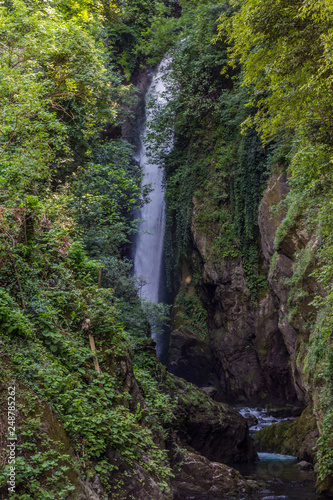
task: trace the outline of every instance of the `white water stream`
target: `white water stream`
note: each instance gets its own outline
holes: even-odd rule
[[[134,267],[134,275],[143,279],[144,283],[140,291],[141,298],[151,302],[161,302],[161,278],[163,266],[163,254],[165,223],[165,206],[163,182],[163,169],[149,157],[147,149],[147,138],[151,130],[151,123],[155,111],[166,105],[166,84],[164,78],[171,59],[165,58],[160,64],[147,93],[146,100],[146,121],[141,140],[140,148],[137,159],[144,173],[143,186],[150,183],[152,190],[149,196],[150,202],[144,205],[140,210],[138,216],[141,220],[135,240]],[[166,137],[163,146],[163,151],[169,151],[172,147],[173,137]]]

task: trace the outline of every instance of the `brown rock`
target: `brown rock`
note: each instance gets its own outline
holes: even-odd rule
[[[213,396],[217,401],[249,401],[253,403],[274,402],[296,403],[299,396],[304,398],[304,391],[295,389],[296,381],[302,385],[295,363],[290,367],[290,354],[295,352],[297,341],[297,333],[288,321],[288,290],[284,284],[284,280],[292,275],[293,261],[284,255],[279,255],[277,261],[279,272],[278,277],[273,276],[271,282],[272,289],[259,299],[258,305],[253,303],[246,284],[245,275],[241,258],[229,258],[218,261],[212,257],[212,240],[196,223],[196,216],[200,209],[199,202],[194,198],[194,209],[192,223],[193,244],[200,257],[193,259],[202,263],[202,282],[200,289],[202,302],[207,310],[209,335],[206,342],[199,341],[191,330],[182,327],[178,322],[176,330],[171,333],[169,367],[170,371],[202,387],[214,387]],[[259,224],[262,231],[262,241],[263,253],[270,259],[274,253],[274,244],[275,232],[284,214],[280,211],[273,214],[274,222],[271,221],[270,207],[274,204],[278,204],[288,191],[285,176],[281,174],[273,174],[262,203],[259,214]]]
[[[294,468],[301,470],[312,471],[313,469],[313,464],[310,463],[303,460],[293,466],[293,468]]]
[[[182,464],[181,471],[177,473],[173,481],[173,486],[175,490],[174,496],[174,500],[185,500],[188,498],[193,498],[204,495],[209,495],[209,498],[220,498],[239,497],[253,492],[253,485],[251,485],[235,470],[220,463],[212,462],[197,454],[182,449],[181,456]]]
[[[119,454],[113,450],[108,450],[107,453],[109,463],[118,466],[110,473],[109,484],[111,489],[111,493],[108,498],[110,499],[117,498],[117,500],[148,500],[146,499],[166,500],[171,497],[163,492],[157,483],[158,479],[153,477],[140,465],[136,462],[132,464],[130,471],[128,465],[128,464],[124,462]]]
[[[254,426],[258,424],[258,420],[256,416],[250,413],[245,413],[247,414],[243,415],[248,424],[249,428]]]
[[[173,376],[168,385],[173,384],[172,394],[178,401],[178,408],[175,413],[176,421],[173,425],[174,430],[182,443],[190,446],[195,450],[210,460],[230,464],[236,462],[245,462],[255,460],[257,457],[252,440],[249,436],[248,427],[246,421],[236,410],[225,404],[215,402],[201,390]]]
[[[287,177],[279,171],[272,174],[269,180],[268,185],[261,203],[259,210],[258,222],[261,238],[261,243],[263,254],[266,260],[269,261],[275,252],[274,240],[275,240],[276,231],[285,215],[285,210],[278,208],[279,203],[286,197],[288,190]],[[277,207],[272,213],[272,207]]]

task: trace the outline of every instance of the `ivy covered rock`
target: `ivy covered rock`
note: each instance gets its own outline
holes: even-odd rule
[[[3,464],[7,461],[7,442],[8,430],[7,426],[8,418],[8,388],[15,385],[15,421],[14,425],[16,438],[15,445],[16,449],[15,476],[15,492],[18,498],[28,494],[35,498],[72,498],[77,500],[100,499],[89,482],[84,481],[79,471],[79,462],[74,450],[73,444],[68,437],[63,425],[47,403],[37,396],[24,382],[16,380],[12,364],[4,352],[2,350],[0,377],[0,424],[1,442],[0,459]],[[0,472],[0,499],[8,498],[8,477]],[[52,482],[49,477],[53,477]]]

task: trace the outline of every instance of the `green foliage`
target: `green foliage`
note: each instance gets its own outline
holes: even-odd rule
[[[290,288],[288,299],[289,311],[289,318],[291,321],[297,312],[299,307],[300,301],[307,297],[308,294],[305,290],[305,286],[303,282],[304,278],[308,277],[310,271],[313,267],[313,263],[315,258],[315,248],[311,245],[295,254],[295,263],[292,276],[290,278],[286,278],[285,282]]]
[[[258,136],[253,129],[242,137],[239,126],[254,111],[245,107],[249,96],[249,90],[242,87],[239,71],[231,71],[226,75],[220,74],[227,61],[227,45],[220,40],[212,45],[211,40],[216,34],[218,17],[225,12],[230,13],[227,4],[208,2],[200,5],[184,2],[182,17],[178,24],[180,42],[173,54],[169,75],[169,85],[168,104],[156,118],[155,136],[163,138],[170,130],[174,131],[174,148],[165,158],[167,217],[166,243],[167,268],[169,285],[176,283],[180,265],[190,246],[192,224],[209,242],[206,258],[218,261],[224,258],[242,257],[252,299],[256,300],[258,291],[265,281],[261,271],[261,262],[257,219],[259,205],[271,165],[270,158],[277,151],[274,144],[264,153]]]
[[[16,304],[12,297],[8,294],[2,289],[0,289],[0,320],[3,328],[9,333],[14,332],[26,338],[33,338],[34,334],[34,330],[28,318],[23,312]]]
[[[134,369],[135,376],[143,392],[150,411],[149,414],[144,418],[153,427],[161,431],[163,429],[160,425],[170,424],[174,419],[174,410],[176,401],[172,401],[170,395],[160,390],[158,382],[152,378],[152,375],[146,367],[142,367],[142,358],[140,359],[141,363],[136,362]],[[142,414],[145,415],[145,411],[144,408]]]
[[[139,422],[140,418],[127,408],[128,393],[123,393],[116,374],[111,376],[108,369],[109,363],[118,363],[118,359],[128,356],[128,347],[131,342],[118,319],[119,312],[114,305],[114,296],[110,289],[96,289],[98,264],[88,259],[82,245],[72,245],[65,256],[50,245],[46,244],[42,250],[34,240],[34,266],[25,269],[21,276],[26,310],[20,310],[12,297],[2,290],[0,304],[2,337],[16,373],[25,380],[37,395],[48,402],[56,413],[73,444],[79,449],[84,442],[80,459],[84,461],[103,461],[106,447],[110,446],[119,452],[129,467],[134,460],[163,481],[168,477],[168,468],[165,455],[154,442],[151,430],[142,428]],[[94,336],[103,373],[96,378],[85,324],[89,324],[89,330]],[[36,262],[38,258],[47,262],[47,271],[41,267],[36,269]],[[101,466],[100,474],[106,482],[110,471]],[[35,270],[40,272],[38,285],[32,286]],[[49,458],[47,453],[43,453],[42,467],[46,467]],[[22,470],[34,477],[31,469],[22,463]],[[148,463],[141,458],[148,455],[150,459]],[[38,478],[38,464],[33,462],[36,472]],[[2,267],[2,276],[6,273],[6,266]],[[6,278],[7,287],[12,283]],[[153,407],[151,419],[155,415]],[[54,242],[53,238],[47,243]]]
[[[173,1],[159,0],[125,0],[112,3],[113,7],[109,13],[104,7],[104,13],[105,17],[104,26],[100,33],[101,38],[106,41],[108,48],[108,58],[110,63],[120,69],[126,80],[129,81],[137,68],[140,62],[143,62],[147,52],[145,39],[150,32],[153,24],[163,24],[163,22],[170,23],[169,17],[173,12]]]
[[[62,436],[58,435],[54,440],[45,429],[51,422],[45,422],[46,414],[37,397],[27,390],[26,392],[17,394],[17,407],[20,417],[18,437],[16,452],[17,456],[15,464],[16,494],[10,496],[21,500],[40,499],[50,499],[54,498],[65,499],[75,488],[72,481],[75,468],[74,458],[70,456],[67,443],[61,441]],[[8,463],[0,473],[0,496],[8,480],[9,466]],[[7,380],[6,372],[2,371],[3,380]]]
[[[207,340],[208,331],[207,320],[207,312],[202,303],[193,286],[189,287],[183,285],[177,295],[175,301],[175,305],[177,309],[177,315],[181,315],[182,326],[190,328],[200,339]]]
[[[167,398],[153,399],[146,412],[147,422],[144,426],[123,381],[122,365],[129,362],[130,351],[148,336],[148,320],[165,318],[167,313],[158,306],[142,305],[137,293],[140,285],[131,275],[131,263],[120,258],[124,247],[135,228],[131,213],[146,201],[148,190],[140,191],[141,171],[131,159],[133,149],[124,141],[116,139],[125,97],[131,105],[131,87],[124,87],[119,76],[112,67],[114,48],[112,40],[105,37],[107,27],[124,23],[126,17],[140,37],[154,9],[147,3],[148,17],[143,17],[132,1],[120,8],[116,3],[62,0],[40,2],[14,0],[0,6],[1,55],[1,90],[0,163],[0,320],[1,342],[11,362],[12,374],[27,384],[23,390],[49,405],[69,438],[75,454],[75,459],[51,442],[46,432],[37,436],[37,427],[44,424],[45,415],[27,416],[22,432],[17,469],[18,499],[66,498],[75,487],[66,474],[72,471],[76,479],[98,474],[107,491],[111,476],[118,466],[107,461],[106,450],[114,450],[128,475],[138,463],[165,488],[169,481],[170,470],[166,454],[157,442],[153,430]],[[88,334],[93,335],[97,351],[92,353]],[[96,357],[102,372],[98,376],[93,364]],[[98,288],[98,273],[102,266],[102,288]],[[128,69],[134,70],[136,59],[134,53]],[[148,386],[149,375],[142,374],[143,385]]]
[[[17,377],[24,379],[29,391],[50,405],[70,439],[77,457],[76,461],[44,432],[37,438],[37,429],[45,417],[26,415],[18,463],[19,498],[66,498],[73,488],[71,480],[63,480],[76,467],[82,477],[98,473],[107,489],[117,466],[107,460],[106,449],[118,454],[127,471],[139,464],[166,488],[171,474],[166,455],[156,442],[173,420],[177,404],[164,388],[166,382],[172,391],[178,384],[151,358],[143,354],[150,325],[165,322],[168,311],[160,305],[140,302],[137,292],[142,284],[131,276],[131,263],[121,257],[135,227],[131,213],[145,202],[149,191],[140,192],[141,172],[131,160],[132,148],[119,138],[125,107],[132,107],[132,88],[122,84],[134,77],[140,63],[156,64],[167,50],[173,55],[169,76],[169,101],[156,115],[155,144],[163,144],[165,134],[174,133],[174,150],[164,152],[160,161],[165,164],[167,215],[166,251],[169,281],[174,283],[180,265],[190,246],[192,229],[207,241],[210,251],[203,257],[214,262],[241,257],[253,302],[264,285],[257,220],[258,208],[269,172],[276,164],[288,171],[290,191],[283,204],[287,214],[277,232],[271,274],[282,246],[298,232],[305,243],[295,254],[294,275],[287,280],[291,321],[305,309],[311,332],[306,349],[302,345],[297,360],[305,360],[305,371],[317,397],[317,411],[324,424],[318,446],[318,472],[321,479],[333,474],[332,445],[333,356],[332,347],[333,316],[332,107],[332,6],[327,2],[252,0],[224,2],[183,0],[179,3],[159,0],[94,1],[86,0],[13,0],[0,5],[0,103],[2,108],[0,131],[0,323],[2,345]],[[199,336],[206,336],[207,314],[197,294],[182,290],[177,299],[185,320]],[[128,371],[129,350],[136,351],[134,370],[147,406],[135,405],[124,384],[124,363]],[[182,396],[186,405],[201,404],[203,396],[188,385]],[[312,298],[305,290],[307,280],[315,283]],[[92,353],[87,334],[95,336],[96,352]],[[97,357],[102,373],[97,377],[92,358]],[[121,480],[110,493],[116,498],[121,492]],[[98,271],[102,267],[102,289],[97,287]]]
[[[316,469],[319,474],[319,478],[324,481],[327,476],[332,475],[333,465],[332,434],[333,436],[333,417],[331,409],[327,409],[323,424],[322,434],[318,440],[318,448]]]
[[[71,202],[76,218],[79,230],[82,234],[84,243],[90,254],[96,257],[108,253],[115,254],[120,246],[128,241],[128,235],[135,224],[131,220],[131,215],[143,202],[140,186],[141,178],[141,172],[139,168],[131,163],[131,149],[128,144],[123,141],[116,141],[104,147],[102,151],[97,150],[95,153],[96,159],[102,162],[98,164],[87,164],[85,168],[79,171],[74,179],[73,186],[74,195]]]
[[[230,45],[231,62],[233,66],[241,63],[245,70],[245,83],[256,85],[256,102],[258,110],[255,116],[248,119],[248,123],[254,122],[266,138],[275,133],[281,128],[301,129],[315,140],[332,140],[331,121],[332,102],[329,97],[332,74],[332,61],[329,48],[333,34],[332,23],[332,6],[323,0],[308,2],[304,0],[282,2],[249,0],[242,2],[235,0],[232,3],[238,11],[230,18],[224,16],[220,31],[221,36],[227,35]]]
[[[12,204],[32,190],[44,192],[50,181],[51,168],[69,168],[89,137],[96,133],[96,121],[103,123],[114,118],[111,107],[111,96],[106,70],[103,64],[103,52],[88,32],[72,21],[65,21],[60,14],[46,5],[44,9],[36,9],[26,6],[23,1],[15,0],[11,11],[1,6],[0,13],[0,29],[3,46],[0,60],[2,77],[1,106],[4,111],[1,118],[1,192],[2,199],[11,198]]]

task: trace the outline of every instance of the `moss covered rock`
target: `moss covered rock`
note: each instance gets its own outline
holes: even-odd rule
[[[69,498],[81,500],[98,499],[92,484],[82,480],[79,464],[71,443],[62,425],[48,404],[40,399],[24,382],[15,379],[15,372],[8,357],[2,356],[0,388],[0,463],[4,465],[8,462],[8,456],[6,452],[8,429],[7,413],[8,405],[8,387],[15,386],[15,421],[14,425],[17,438],[16,442],[15,465],[16,481],[15,492],[20,499],[22,494],[30,494],[29,498],[52,498]],[[8,498],[8,488],[6,477],[0,473],[0,499]]]
[[[256,433],[254,438],[259,451],[272,452],[296,456],[301,460],[314,463],[316,456],[315,448],[317,439],[319,435],[314,415],[311,407],[307,407],[303,412],[301,416],[296,418],[292,421],[283,421],[279,423],[271,425],[262,429]]]
[[[256,454],[253,442],[249,435],[247,422],[238,412],[228,405],[213,401],[204,391],[185,381],[167,373],[163,385],[163,390],[167,390],[171,396],[177,400],[177,406],[175,410],[175,420],[172,426],[181,442],[187,444],[210,460],[229,464],[237,462],[248,462],[256,459]]]

